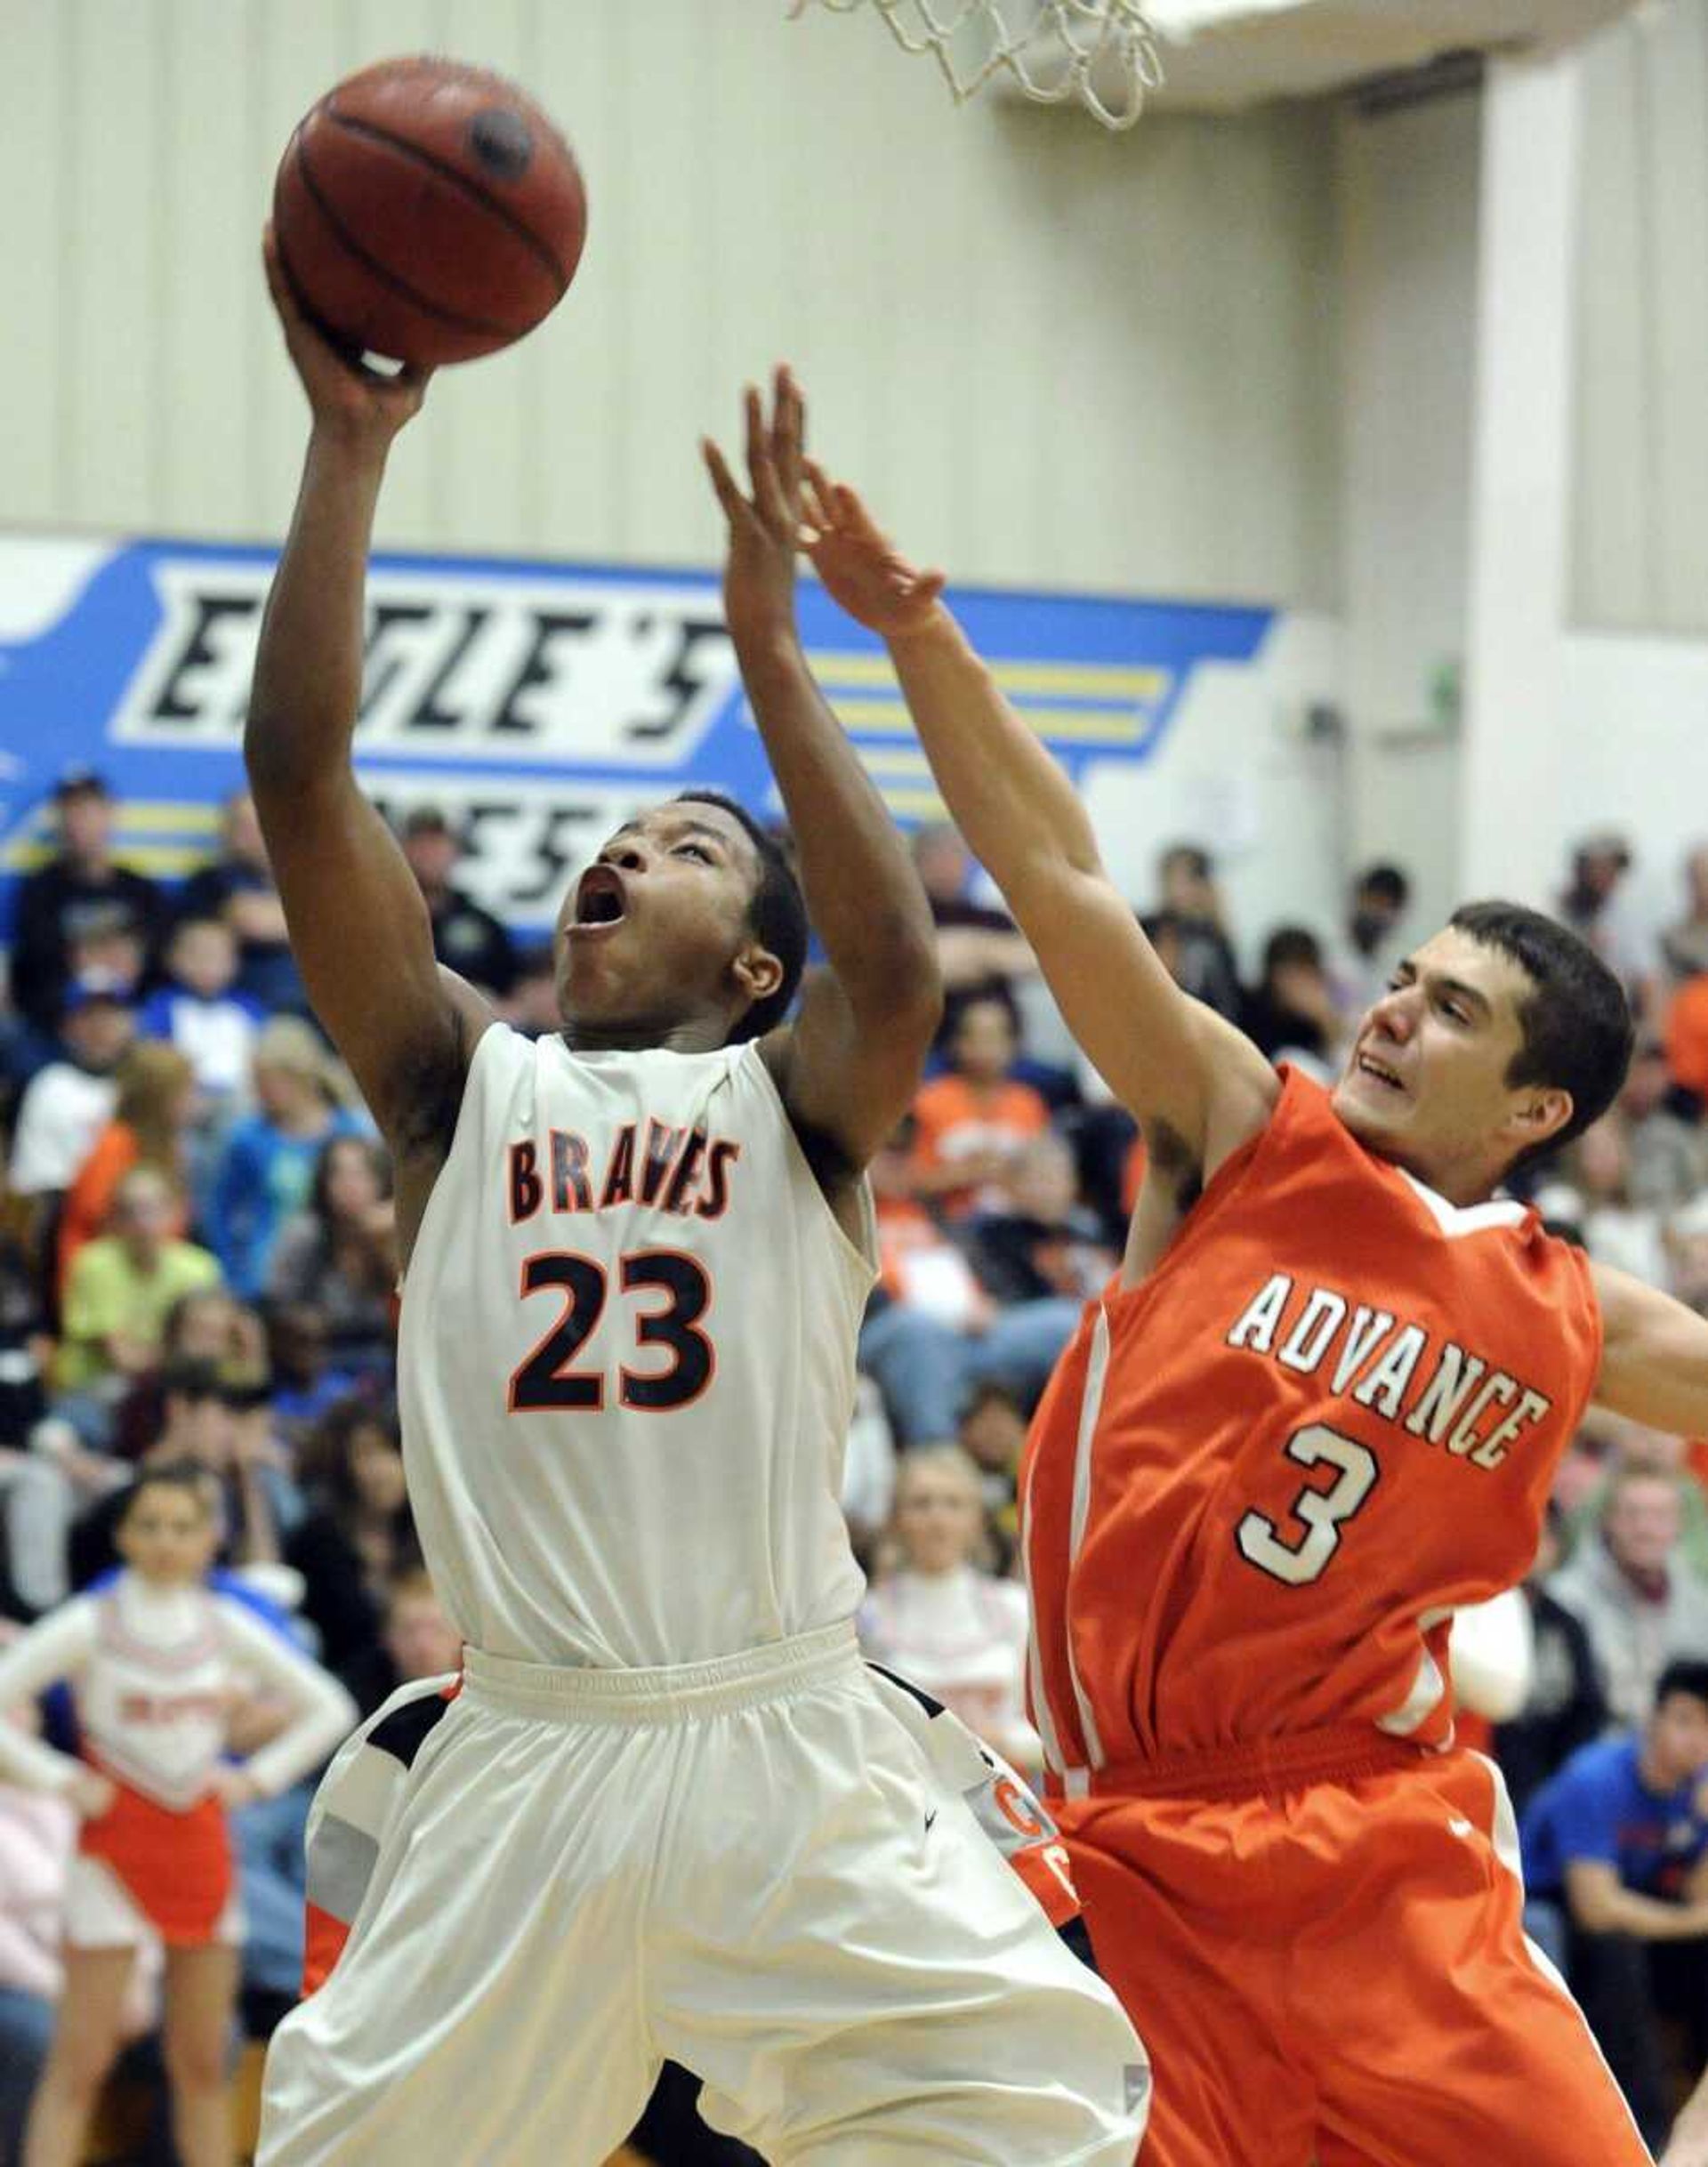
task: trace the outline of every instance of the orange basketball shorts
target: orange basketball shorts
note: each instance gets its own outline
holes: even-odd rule
[[[1156,2089],[1140,2167],[1648,2167],[1649,2155],[1579,2010],[1555,1971],[1524,1937],[1515,1824],[1498,1770],[1470,1752],[1428,1756],[1382,1744],[1359,1773],[1289,1775],[1267,1753],[1260,1773],[1223,1764],[1187,1793],[1180,1768],[1168,1770],[1166,1791],[1140,1790],[1134,1772],[1111,1770],[1088,1799],[1056,1801],[1098,1960],[1150,2050]]]

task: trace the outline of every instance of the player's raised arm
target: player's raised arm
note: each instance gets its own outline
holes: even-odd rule
[[[1603,1352],[1595,1396],[1597,1404],[1652,1429],[1693,1438],[1708,1435],[1708,1320],[1664,1293],[1615,1269],[1596,1264],[1592,1273],[1603,1321]]]
[[[435,963],[429,914],[416,882],[383,819],[359,791],[350,755],[360,696],[364,648],[364,586],[373,522],[391,440],[421,405],[426,377],[419,371],[384,380],[345,362],[302,317],[283,279],[269,234],[265,260],[273,299],[313,416],[299,499],[263,620],[245,741],[246,768],[298,963],[316,1011],[354,1073],[367,1101],[399,1156],[449,1135],[478,1016],[463,1012],[472,995],[448,990]]]
[[[810,512],[818,531],[810,552],[826,586],[851,616],[886,640],[922,744],[951,814],[979,859],[999,885],[1075,1036],[1117,1096],[1156,1137],[1165,1126],[1196,1167],[1216,1161],[1263,1124],[1279,1090],[1273,1070],[1248,1039],[1178,988],[1102,866],[1090,820],[1070,781],[1011,706],[942,600],[943,576],[917,570],[895,551],[856,495],[809,462]]]
[[[705,459],[729,527],[724,605],[743,677],[795,838],[804,898],[830,966],[809,982],[796,1020],[768,1040],[768,1053],[791,1114],[802,1130],[827,1144],[847,1170],[863,1167],[909,1106],[941,1009],[941,988],[928,903],[898,834],[810,675],[800,642],[794,616],[795,561],[802,525],[804,404],[788,370],[777,371],[769,420],[757,390],[745,394],[746,460],[751,494],[743,492],[714,444],[704,445]]]

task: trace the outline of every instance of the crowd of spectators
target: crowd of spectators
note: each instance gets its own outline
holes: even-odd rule
[[[0,1108],[7,1172],[0,1223],[0,1619],[21,1627],[112,1570],[122,1499],[142,1466],[193,1462],[221,1499],[220,1568],[371,1711],[399,1681],[455,1667],[458,1650],[421,1564],[404,1480],[394,1398],[398,1268],[388,1160],[364,1108],[308,1011],[250,801],[230,801],[215,860],[172,893],[121,862],[106,785],[81,770],[59,785],[57,849],[19,894],[0,1016]],[[1143,1140],[1066,1040],[1026,945],[950,828],[925,828],[913,844],[936,922],[948,1004],[936,1058],[908,1117],[873,1165],[881,1270],[860,1340],[861,1389],[843,1502],[872,1588],[859,1623],[868,1650],[934,1692],[1024,1769],[1040,1751],[1024,1714],[1025,1600],[1015,1575],[1016,1482],[1027,1419],[1084,1305],[1116,1268],[1143,1165]],[[1534,1854],[1538,1931],[1572,1975],[1652,2136],[1708,2040],[1666,2026],[1685,1982],[1708,1974],[1708,1451],[1592,1417],[1566,1458],[1536,1571],[1500,1625],[1503,1683],[1482,1702]],[[1691,858],[1675,922],[1645,930],[1623,905],[1629,848],[1601,835],[1579,849],[1558,905],[1626,979],[1643,1026],[1630,1083],[1607,1118],[1529,1180],[1531,1198],[1555,1229],[1708,1313],[1708,850]],[[1180,983],[1244,1027],[1268,1055],[1329,1077],[1411,933],[1407,878],[1392,865],[1361,873],[1338,925],[1230,926],[1206,847],[1177,845],[1134,906]],[[71,1833],[43,1800],[0,1788],[0,2165],[11,2159],[55,1994],[54,1898]],[[556,1022],[550,953],[524,947],[457,886],[458,834],[440,812],[418,808],[400,831],[443,960],[482,987],[514,1027],[538,1034]],[[303,1785],[237,1815],[248,1914],[241,2017],[261,2040],[293,1995],[301,1955]],[[693,2099],[672,2081],[635,2141],[686,2162]],[[145,1971],[131,2020],[146,2061],[153,2010]],[[1619,1793],[1614,1836],[1582,1800]],[[264,1737],[270,1712],[258,1703],[235,1726]],[[1662,1834],[1632,1846],[1634,1810]]]

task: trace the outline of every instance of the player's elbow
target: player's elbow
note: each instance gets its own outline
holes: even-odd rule
[[[302,752],[285,716],[269,708],[258,697],[253,701],[246,721],[243,741],[243,754],[246,776],[259,810],[294,793],[302,785],[307,772]]]

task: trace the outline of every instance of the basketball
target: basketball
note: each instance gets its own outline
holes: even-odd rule
[[[503,349],[532,330],[560,300],[576,273],[586,232],[586,197],[576,159],[552,122],[519,86],[496,74],[445,59],[423,57],[380,62],[347,77],[318,101],[294,133],[275,179],[274,228],[282,267],[302,307],[326,330],[349,347],[420,367],[470,359]]]

